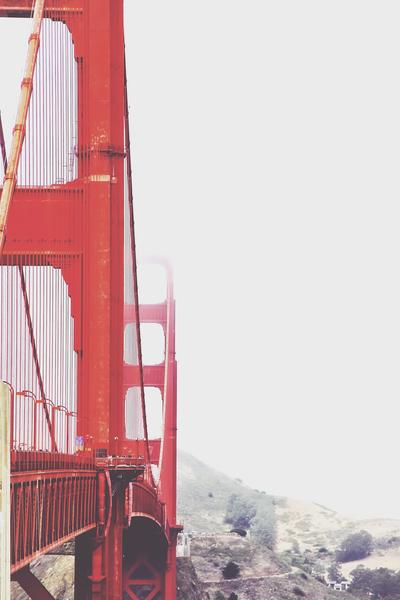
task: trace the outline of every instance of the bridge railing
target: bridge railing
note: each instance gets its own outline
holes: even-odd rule
[[[16,394],[10,386],[10,426],[8,446],[11,450],[10,520],[11,528],[10,535],[11,571],[13,572],[30,563],[32,559],[85,531],[95,527],[96,521],[97,476],[93,451],[84,451],[82,441],[76,437],[76,415],[48,400],[37,399],[33,393],[25,391]],[[51,419],[50,428],[45,415],[44,406],[46,406]]]
[[[11,472],[59,469],[87,469],[91,470],[95,468],[94,452],[85,448],[84,441],[76,435],[77,427],[77,415],[66,408],[48,399],[37,398],[34,393],[27,390],[20,392],[12,392],[11,399],[11,438],[10,442],[11,454]]]
[[[152,518],[162,526],[164,526],[165,520],[165,514],[164,505],[160,502],[156,491],[144,483],[139,483],[135,482],[130,484],[130,488],[129,492],[130,498],[130,508],[131,516],[143,516]]]
[[[53,471],[48,471],[38,479],[36,473],[14,473],[12,477],[11,494],[11,563],[13,572],[30,563],[32,559],[85,531],[95,527],[96,520],[97,476],[95,472],[83,471],[74,472],[70,470],[66,473],[57,469]]]

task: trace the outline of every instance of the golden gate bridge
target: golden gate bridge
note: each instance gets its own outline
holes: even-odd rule
[[[163,302],[139,305],[134,222],[126,66],[124,44],[123,0],[0,0],[0,17],[31,19],[32,26],[10,152],[6,155],[3,128],[0,123],[0,149],[5,173],[0,202],[0,349],[1,411],[9,412],[9,443],[10,483],[9,509],[9,537],[0,548],[2,564],[9,558],[11,576],[33,600],[50,600],[52,596],[30,570],[31,560],[74,538],[75,542],[75,599],[80,600],[173,600],[176,596],[176,539],[180,526],[176,524],[176,399],[175,310],[171,272],[164,263],[167,283]],[[141,324],[153,324],[162,329],[164,353],[160,364],[144,364],[142,355]],[[153,389],[159,392],[163,431],[156,438],[149,435],[147,399]],[[2,587],[4,600],[9,592],[9,582],[3,571]]]

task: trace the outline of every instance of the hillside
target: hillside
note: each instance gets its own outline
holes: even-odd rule
[[[192,456],[184,452],[179,452],[178,459],[178,513],[180,521],[184,526],[187,532],[207,532],[211,533],[227,531],[227,526],[224,522],[227,506],[230,497],[235,494],[261,505],[269,510],[276,499],[263,493],[244,486],[239,480],[235,480],[211,468]]]
[[[177,600],[230,600],[294,600],[298,597],[304,597],[310,600],[349,600],[353,598],[350,594],[335,592],[300,570],[291,568],[280,560],[271,550],[261,548],[246,538],[242,538],[234,534],[195,535],[192,540],[192,558],[178,559],[178,591]],[[240,574],[236,579],[225,580],[221,573],[222,569],[231,559],[240,566]]]
[[[243,499],[243,504],[253,506],[263,514],[267,514],[274,531],[275,541],[274,553],[260,543],[250,529],[250,539],[243,540],[242,559],[236,555],[237,561],[242,567],[242,575],[248,582],[253,578],[252,591],[248,596],[242,591],[239,597],[252,598],[266,583],[256,579],[263,573],[264,577],[270,578],[271,565],[275,559],[277,569],[294,567],[294,572],[278,577],[274,584],[277,588],[282,587],[282,594],[286,593],[286,583],[290,578],[299,574],[299,570],[316,575],[324,576],[335,559],[335,551],[345,537],[363,529],[371,533],[376,543],[373,554],[366,559],[342,565],[342,572],[346,577],[359,564],[363,564],[368,568],[386,567],[395,570],[400,570],[400,521],[387,519],[355,520],[315,503],[273,496],[247,487],[240,482],[212,469],[188,454],[181,452],[179,456],[178,487],[178,512],[187,532],[194,534],[192,548],[192,567],[201,582],[213,581],[217,570],[220,577],[221,559],[214,565],[207,558],[207,552],[214,555],[217,547],[226,544],[229,549],[225,558],[232,557],[237,549],[227,543],[226,534],[233,526],[224,522],[230,497],[237,496]],[[250,565],[245,564],[250,554],[261,552],[264,558]],[[206,533],[200,547],[198,542],[201,532]],[[208,590],[214,593],[216,587],[208,584]],[[310,583],[320,585],[314,578],[310,577]],[[316,598],[323,598],[320,588]],[[389,545],[391,540],[399,540],[394,542],[394,546]],[[346,596],[341,592],[340,596],[343,600]],[[325,588],[323,593],[332,593]],[[310,591],[312,599],[314,592]]]
[[[292,499],[287,499],[277,505],[276,512],[278,527],[277,544],[276,548],[279,553],[287,557],[293,553],[293,549],[298,549],[302,557],[311,564],[314,571],[320,574],[324,574],[331,563],[335,561],[335,551],[345,537],[361,530],[368,531],[374,538],[374,549],[370,557],[341,564],[342,575],[348,578],[350,574],[357,566],[362,565],[369,569],[387,568],[396,571],[400,571],[400,521],[392,519],[365,519],[357,520],[351,519],[318,504],[308,503]],[[326,553],[321,554],[321,549],[327,549]]]
[[[317,546],[324,546],[333,551],[347,535],[363,529],[369,532],[374,538],[393,537],[400,536],[400,521],[392,519],[363,519],[357,520],[349,518],[321,505],[289,498],[286,498],[277,504],[276,510],[278,525],[278,550],[283,551],[291,547],[295,538],[299,544],[302,550],[311,549]]]
[[[180,452],[178,466],[178,512],[187,532],[220,532],[227,531],[227,526],[224,522],[228,500],[233,494],[237,494],[268,507],[273,504],[276,516],[277,532],[276,551],[282,552],[291,548],[294,541],[298,542],[302,551],[323,546],[333,551],[347,535],[361,529],[367,530],[375,538],[400,537],[400,520],[390,519],[352,519],[319,504],[295,499],[274,496],[252,489],[233,479],[211,468],[185,452]]]
[[[266,518],[270,529],[276,533],[279,527],[276,517],[278,508],[285,505],[284,499],[274,497],[243,485],[239,480],[234,480],[208,467],[193,457],[185,453],[180,453],[178,473],[178,512],[180,520],[184,523],[186,532],[191,534],[191,559],[179,559],[178,600],[198,600],[219,598],[247,600],[264,600],[268,598],[279,600],[293,599],[302,595],[310,600],[328,600],[340,597],[344,600],[351,595],[329,590],[326,586],[297,568],[293,568],[266,545],[258,536],[258,531],[250,527],[250,533],[245,537],[229,532],[233,525],[224,522],[230,500],[234,496],[241,499],[241,507],[253,509],[256,514]],[[238,577],[231,580],[225,580],[221,572],[229,561],[234,561],[240,569]],[[257,520],[253,516],[252,523]]]

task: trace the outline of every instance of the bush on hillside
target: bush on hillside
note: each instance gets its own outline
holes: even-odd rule
[[[258,508],[257,512],[251,523],[251,532],[255,540],[262,545],[272,549],[275,545],[277,533],[276,521],[276,517],[274,508],[271,503],[271,506],[264,505]]]
[[[256,514],[257,509],[254,503],[237,494],[232,494],[228,501],[226,511],[225,522],[232,525],[236,528],[249,529],[252,520]]]
[[[230,530],[230,533],[234,533],[242,537],[246,537],[247,536],[247,532],[246,529],[236,528],[234,528]]]
[[[360,566],[351,572],[352,580],[349,591],[356,593],[362,593],[368,595],[374,600],[386,599],[400,597],[400,571],[396,572],[386,568],[380,568],[372,570],[368,569],[363,566]]]
[[[343,540],[336,553],[336,560],[339,562],[347,562],[364,558],[370,555],[373,549],[373,539],[370,533],[363,530],[348,536]]]
[[[226,579],[234,579],[238,577],[240,573],[240,568],[238,564],[233,561],[229,561],[226,565],[222,570],[222,574],[225,580]]]
[[[374,548],[377,549],[381,549],[385,550],[398,547],[400,546],[400,537],[398,536],[392,536],[390,537],[384,537],[376,539],[375,537],[374,542]]]
[[[297,596],[301,597],[305,597],[306,595],[306,594],[299,586],[295,586],[294,588],[293,586],[292,592]]]
[[[274,503],[272,498],[265,497],[253,500],[238,494],[232,494],[228,500],[225,518],[225,523],[231,524],[236,532],[240,530],[250,530],[254,538],[258,543],[271,549],[274,547],[277,533],[277,522]]]
[[[344,580],[340,567],[337,563],[332,563],[328,569],[328,577],[330,581],[339,582],[343,581]]]

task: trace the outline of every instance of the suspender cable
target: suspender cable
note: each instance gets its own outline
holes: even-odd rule
[[[138,355],[141,403],[146,452],[146,463],[150,468],[150,454],[148,430],[145,399],[142,352],[140,325],[138,286],[135,237],[134,222],[133,199],[132,172],[132,167],[130,143],[129,115],[127,85],[126,59],[124,61],[124,83],[125,105],[124,109],[125,127],[125,138],[127,161],[128,197],[130,229],[130,236],[132,263],[135,313],[135,319]],[[151,469],[148,475],[152,480]]]
[[[51,441],[51,450],[57,452],[58,450],[55,437],[55,434],[48,408],[46,398],[43,379],[41,371],[32,320],[26,283],[23,267],[20,264],[18,267],[20,278],[26,317],[28,330],[33,356],[34,364],[42,401],[47,425],[49,430]]]
[[[4,181],[4,185],[0,201],[0,255],[4,246],[7,217],[16,182],[18,168],[25,134],[26,122],[32,91],[34,74],[36,65],[40,39],[40,34],[44,11],[45,0],[36,0],[34,8],[32,33],[29,38],[27,56],[24,75],[22,82],[16,121],[13,133],[11,148],[8,162],[8,166]]]
[[[18,268],[25,311],[29,336],[32,350],[35,369],[44,409],[46,421],[49,430],[51,441],[51,449],[57,452],[57,446],[49,412],[47,405],[43,379],[40,366],[36,342],[34,332],[30,307],[25,276],[22,264],[18,264]],[[5,173],[7,170],[7,159],[5,149],[4,133],[2,125],[1,114],[0,117],[0,146],[2,150],[2,159]]]

